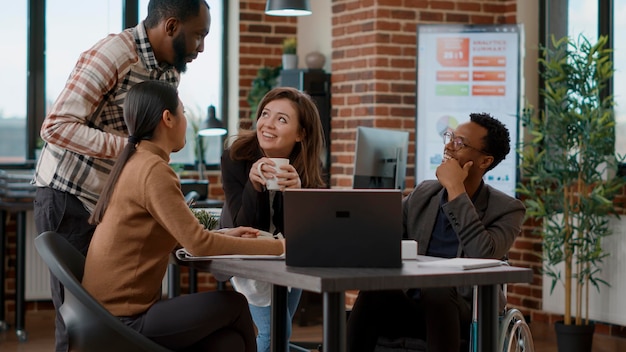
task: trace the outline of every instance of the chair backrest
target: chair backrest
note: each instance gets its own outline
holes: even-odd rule
[[[51,272],[65,287],[65,298],[60,313],[65,323],[69,340],[70,351],[87,351],[91,352],[110,351],[128,351],[169,352],[171,351],[154,342],[126,325],[113,315],[85,290],[81,283],[85,264],[85,257],[63,237],[55,232],[50,231],[40,234],[35,240],[35,246],[40,255],[49,268]]]

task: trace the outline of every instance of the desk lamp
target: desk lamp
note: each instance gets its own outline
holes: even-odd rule
[[[309,0],[267,0],[265,14],[275,16],[304,16],[311,15],[312,13],[310,6]]]
[[[207,119],[204,124],[201,125],[197,135],[198,159],[198,166],[199,180],[204,180],[204,149],[202,145],[202,137],[211,136],[221,136],[227,133],[227,131],[223,126],[221,121],[216,118],[215,106],[211,105],[208,108],[208,114]]]

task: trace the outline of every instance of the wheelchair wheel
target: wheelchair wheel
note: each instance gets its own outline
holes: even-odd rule
[[[534,352],[534,343],[530,329],[526,323],[524,317],[520,311],[516,309],[509,309],[500,322],[500,334],[498,344],[500,351],[507,352]]]

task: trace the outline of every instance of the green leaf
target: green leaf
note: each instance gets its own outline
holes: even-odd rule
[[[196,218],[199,222],[200,224],[204,226],[205,229],[211,230],[215,229],[218,225],[218,220],[212,214],[207,211],[192,208],[191,210]]]
[[[592,285],[599,289],[600,285],[609,285],[600,277],[603,261],[609,254],[610,250],[602,246],[602,238],[612,234],[608,217],[615,216],[614,199],[626,187],[626,177],[614,177],[605,180],[604,175],[615,175],[619,161],[625,158],[614,154],[615,128],[614,100],[612,96],[604,96],[603,91],[615,73],[606,35],[601,37],[593,44],[585,36],[579,36],[576,40],[566,37],[556,39],[553,35],[547,46],[541,48],[541,56],[538,61],[545,86],[539,92],[543,109],[538,111],[532,106],[527,104],[520,117],[526,133],[526,139],[518,147],[522,180],[517,187],[518,194],[522,196],[526,207],[526,217],[540,221],[541,225],[535,228],[535,232],[541,234],[543,251],[543,273],[552,279],[551,292],[557,284],[572,280],[574,297],[581,286]],[[573,273],[566,278],[559,268],[565,261],[573,264]]]

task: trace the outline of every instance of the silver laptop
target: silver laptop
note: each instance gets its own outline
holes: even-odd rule
[[[298,267],[349,267],[388,268],[401,267],[402,212],[401,208],[402,194],[400,190],[382,189],[289,189],[284,192],[284,233],[286,240],[286,265]]]

